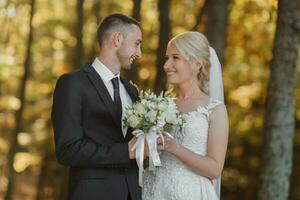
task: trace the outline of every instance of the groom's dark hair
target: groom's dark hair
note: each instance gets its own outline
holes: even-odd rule
[[[114,13],[104,18],[100,25],[99,26],[97,32],[97,36],[98,42],[100,47],[102,47],[105,42],[105,40],[109,37],[112,32],[120,32],[126,37],[130,30],[131,31],[132,30],[132,26],[130,25],[135,25],[139,27],[140,29],[140,23],[136,20],[123,14],[118,13]]]

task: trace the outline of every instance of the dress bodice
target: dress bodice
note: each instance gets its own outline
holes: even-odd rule
[[[162,166],[157,168],[154,172],[147,170],[145,171],[143,193],[143,200],[183,200],[190,199],[188,200],[210,199],[218,199],[218,198],[212,184],[211,180],[196,173],[192,171],[172,155],[166,152],[160,154]],[[203,156],[207,155],[207,147],[209,123],[209,116],[213,109],[213,108],[222,103],[219,101],[210,99],[209,103],[205,106],[200,106],[194,111],[189,112],[183,115],[186,122],[182,128],[174,127],[171,132],[177,143],[194,152]]]

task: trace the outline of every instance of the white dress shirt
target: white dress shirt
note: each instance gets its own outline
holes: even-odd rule
[[[93,61],[92,65],[103,81],[109,93],[112,100],[113,102],[114,98],[114,92],[113,85],[111,81],[113,78],[118,77],[119,83],[119,88],[120,96],[122,104],[122,119],[123,119],[124,116],[124,109],[129,106],[132,105],[132,101],[123,84],[120,80],[120,73],[114,75],[110,69],[103,64],[98,58],[95,58],[94,63]],[[124,138],[126,136],[127,128],[123,127],[123,120],[122,120],[122,130]]]

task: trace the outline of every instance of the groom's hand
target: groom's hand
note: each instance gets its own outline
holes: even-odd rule
[[[132,149],[135,144],[137,140],[136,137],[133,137],[129,142],[128,144],[129,156],[130,159],[135,159],[136,157],[135,150],[132,150]]]
[[[129,142],[128,144],[129,156],[130,159],[136,159],[136,152],[137,151],[133,150],[132,149],[135,144],[137,140],[136,137],[133,137]],[[145,142],[144,149],[144,158],[145,160],[148,156],[149,158],[149,150],[147,142]]]

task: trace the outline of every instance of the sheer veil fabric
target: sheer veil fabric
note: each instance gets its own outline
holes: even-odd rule
[[[209,87],[210,97],[214,99],[218,100],[224,103],[224,95],[223,86],[222,71],[220,62],[215,51],[212,47],[209,48],[210,54],[210,60],[211,66],[210,70]],[[213,184],[217,194],[220,200],[221,184],[221,176],[213,180]]]

